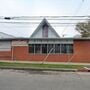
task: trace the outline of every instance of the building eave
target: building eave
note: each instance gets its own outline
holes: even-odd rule
[[[25,38],[19,37],[21,38],[0,38],[0,41],[7,41],[20,40],[69,40],[82,41],[90,40],[90,38]]]
[[[19,40],[29,40],[29,38],[0,38],[0,41],[8,41]]]

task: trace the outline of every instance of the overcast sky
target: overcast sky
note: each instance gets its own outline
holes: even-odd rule
[[[71,15],[69,16],[74,15],[90,15],[90,0],[84,0],[84,3],[83,0],[0,0],[0,16],[60,16]],[[23,36],[27,37],[31,35],[31,34],[35,29],[38,26],[34,25],[25,24],[20,25],[16,24],[4,24],[0,23],[0,32],[3,32],[14,35],[15,36],[23,37]],[[78,34],[73,28],[67,27],[69,28],[61,27],[55,27],[56,32],[57,31],[60,36],[62,32],[64,33],[63,34],[67,35],[65,36],[70,36],[70,37],[74,35]],[[65,31],[63,32],[63,31],[63,30]],[[67,30],[65,30],[64,29],[65,29]]]

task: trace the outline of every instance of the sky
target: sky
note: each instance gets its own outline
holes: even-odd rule
[[[76,15],[74,16],[79,15],[90,15],[90,0],[0,0],[0,16],[8,17],[9,16],[13,16],[11,17],[16,16],[69,16]],[[26,25],[22,24],[12,24],[4,23],[0,23],[0,32],[2,32],[16,36],[21,37],[29,37],[31,35],[38,25],[24,24]],[[75,32],[75,27],[67,26],[67,25],[63,27],[55,27],[52,25],[56,31],[60,36],[65,35],[67,37],[73,37],[75,35],[79,34],[76,30]],[[0,21],[4,21],[2,20],[0,20]],[[41,22],[40,20],[39,22]],[[61,22],[60,20],[59,22]],[[70,22],[69,20],[68,22]]]

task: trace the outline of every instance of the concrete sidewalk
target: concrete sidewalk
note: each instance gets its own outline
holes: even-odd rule
[[[18,63],[34,63],[43,64],[41,63],[46,64],[64,64],[68,65],[66,64],[77,65],[90,65],[90,63],[82,63],[70,62],[44,62],[44,63],[40,61],[26,61],[14,60],[15,61],[7,60],[0,60],[0,62],[5,62]]]

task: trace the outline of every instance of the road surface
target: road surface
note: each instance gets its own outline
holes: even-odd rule
[[[51,72],[42,73],[38,72],[40,73],[35,72],[35,73],[23,71],[13,70],[0,70],[0,90],[90,90],[90,73],[88,73],[82,72],[84,73],[76,72],[78,73],[74,72],[58,72],[60,73],[54,72],[55,73]]]

